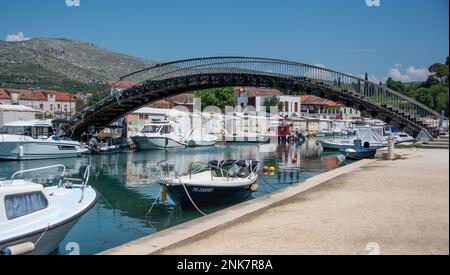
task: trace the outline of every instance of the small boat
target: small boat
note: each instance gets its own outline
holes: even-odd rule
[[[92,154],[97,154],[101,155],[108,154],[120,153],[127,149],[128,147],[128,142],[125,138],[113,139],[108,139],[104,143],[102,139],[101,143],[97,137],[92,137],[89,141],[87,148],[91,155]]]
[[[396,144],[409,143],[415,143],[416,141],[416,139],[415,138],[411,136],[406,133],[402,132],[393,132],[391,135],[394,137]]]
[[[339,151],[343,150],[350,149],[354,146],[354,140],[352,139],[335,139],[331,140],[321,140],[320,143],[321,144],[323,149],[327,151]]]
[[[205,133],[197,133],[193,129],[191,134],[187,139],[187,143],[188,147],[206,147],[215,146],[218,140],[219,139],[215,136]]]
[[[140,133],[131,137],[132,141],[136,144],[139,149],[144,150],[165,150],[170,149],[183,148],[187,147],[187,143],[185,138],[182,134],[181,128],[176,122],[163,121],[159,122],[153,122],[146,125]]]
[[[165,164],[160,166],[161,172],[161,178],[160,182],[166,189],[172,200],[184,206],[218,205],[241,201],[248,199],[252,193],[258,191],[258,186],[256,182],[258,175],[257,173],[259,162],[252,160],[227,160],[223,161],[211,161],[207,163],[191,163],[189,174],[178,177],[170,177],[169,165]]]
[[[62,165],[57,165],[16,172],[10,179],[0,181],[0,254],[7,255],[25,254],[38,255],[46,255],[55,251],[67,234],[80,218],[97,203],[97,192],[88,185],[89,175],[89,165],[85,171],[83,179],[70,179],[65,177],[66,168]],[[45,187],[41,184],[22,179],[17,179],[18,176],[28,173],[51,169],[62,169],[58,185]],[[71,182],[80,182],[77,185]]]
[[[374,158],[379,147],[369,147],[368,143],[366,143],[363,147],[362,140],[358,139],[354,141],[354,147],[350,149],[346,149],[345,151],[346,155],[346,158],[354,160],[358,160]]]
[[[50,159],[76,157],[81,156],[80,143],[75,141],[73,141],[66,137],[59,137],[54,134],[54,130],[51,121],[45,120],[33,120],[31,121],[20,121],[6,124],[5,126],[0,129],[0,160],[29,160]]]
[[[363,144],[368,144],[367,148],[368,147],[376,148],[378,149],[387,146],[387,141],[381,136],[379,132],[376,128],[368,126],[358,127],[354,128],[356,135],[350,138],[339,138],[323,139],[319,141],[325,151],[344,151],[348,149],[353,149],[355,140],[360,139]]]

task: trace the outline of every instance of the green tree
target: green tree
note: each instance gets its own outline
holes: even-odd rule
[[[403,94],[406,90],[406,88],[404,84],[400,81],[395,81],[390,77],[387,79],[386,86],[389,88],[395,91],[402,92]]]
[[[442,84],[440,85],[436,85],[431,87],[429,90],[433,97],[434,107],[436,111],[441,112],[448,114],[448,101],[449,93],[448,86]]]
[[[448,80],[449,70],[448,66],[444,64],[438,63],[436,63],[431,66],[430,65],[429,71],[432,75],[430,76],[436,78],[439,82],[440,83],[447,83]]]
[[[280,111],[283,110],[283,104],[278,96],[272,96],[270,97],[266,97],[264,100],[263,105],[265,108],[267,113],[270,113],[270,108],[273,107],[278,107],[279,112]]]
[[[449,93],[447,92],[448,93],[438,95],[436,99],[436,110],[442,113],[443,112],[445,116],[447,116],[448,118],[449,112]]]
[[[416,90],[416,100],[425,105],[429,107],[434,109],[434,99],[432,94],[430,90],[426,88],[422,87]]]
[[[237,103],[235,92],[233,88],[229,87],[227,88],[217,88],[202,90],[195,92],[195,96],[201,99],[202,110],[209,106],[214,106],[220,108],[225,113],[225,107],[230,106],[235,107]]]

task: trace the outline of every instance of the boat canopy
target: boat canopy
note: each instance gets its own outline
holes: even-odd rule
[[[249,169],[249,173],[255,173],[258,167],[259,161],[253,160],[212,160],[214,161],[209,161],[209,165],[214,168],[223,168],[227,169],[233,167],[233,166],[237,166],[241,168],[247,168]]]
[[[362,128],[357,128],[358,136],[358,137],[362,142],[363,144],[367,142],[371,145],[376,144],[383,144],[383,136],[376,130],[371,127],[360,127]]]

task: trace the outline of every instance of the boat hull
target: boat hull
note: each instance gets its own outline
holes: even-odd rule
[[[133,142],[137,145],[139,149],[144,150],[164,150],[168,149],[185,148],[186,144],[177,141],[168,137],[144,137],[136,136],[132,138]]]
[[[362,151],[347,151],[346,153],[346,157],[349,159],[354,160],[358,160],[374,158],[376,154],[376,150],[366,150]]]
[[[215,146],[217,142],[217,141],[213,140],[215,141],[192,141],[188,142],[188,146],[191,147],[206,147]]]
[[[9,242],[0,244],[0,249],[2,250],[8,247],[28,242],[36,243],[41,237],[34,250],[26,255],[48,255],[52,253],[57,251],[59,245],[64,239],[68,233],[78,221],[81,218],[76,218],[78,219],[73,220],[55,228],[47,230],[47,232],[43,229],[36,233],[30,236],[25,237],[16,239]]]
[[[80,220],[82,216],[94,207],[98,200],[98,194],[94,189],[90,188],[86,190],[85,199],[90,198],[83,209],[79,212],[72,216],[55,224],[54,224],[47,228],[43,228],[17,236],[13,237],[10,239],[0,241],[0,250],[4,250],[5,248],[24,243],[31,242],[36,245],[34,250],[26,255],[47,255],[57,251],[59,245],[76,223]]]
[[[353,148],[353,143],[351,144],[345,144],[335,143],[331,142],[321,141],[322,148],[327,151],[339,151]]]
[[[58,143],[48,142],[42,141],[44,142],[0,142],[0,160],[34,160],[47,159],[68,158],[77,157],[81,156],[80,146],[72,144],[66,143]]]
[[[249,198],[253,192],[252,192],[251,188],[251,184],[247,185],[238,187],[219,187],[199,185],[185,185],[188,192],[194,202],[197,206],[214,205],[220,205],[229,204],[245,200]],[[193,207],[193,206],[182,184],[174,186],[169,185],[167,188],[168,193],[170,197],[175,203],[180,204],[184,207]]]

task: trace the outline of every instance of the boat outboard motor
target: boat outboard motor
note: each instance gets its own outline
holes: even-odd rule
[[[97,147],[99,142],[98,141],[95,137],[94,137],[90,139],[88,145],[89,152],[90,150],[91,152],[95,150]]]

